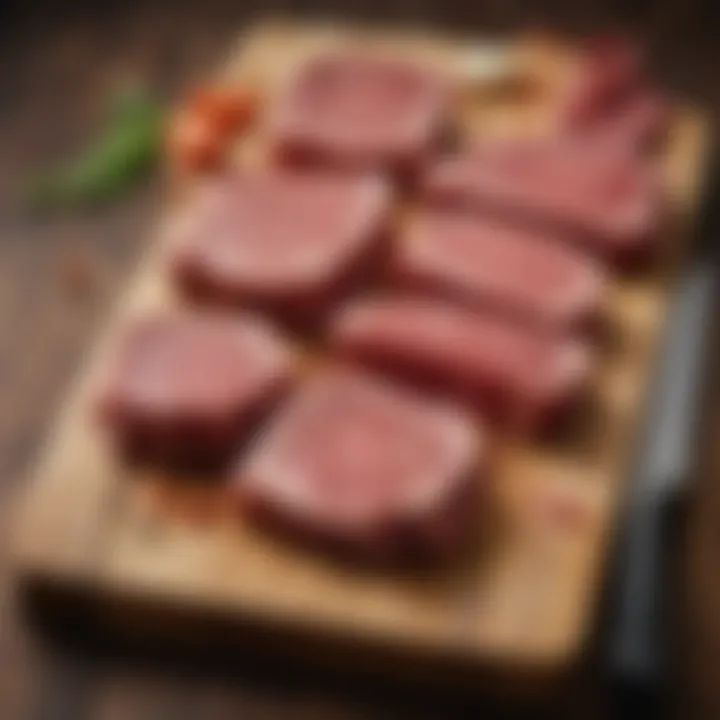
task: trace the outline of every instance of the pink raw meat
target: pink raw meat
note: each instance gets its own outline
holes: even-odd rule
[[[294,357],[290,348],[271,326],[253,316],[185,311],[153,316],[139,321],[121,338],[97,400],[101,420],[113,435],[121,451],[133,459],[187,462],[221,460],[236,448],[289,385],[294,373]]]
[[[301,66],[282,95],[270,118],[270,137],[280,156],[293,162],[329,164],[337,167],[387,169],[403,172],[416,168],[432,151],[444,128],[448,95],[447,85],[430,69],[394,58],[347,53],[316,56]]]
[[[616,37],[597,38],[586,46],[574,74],[559,103],[559,124],[561,132],[586,134],[613,143],[626,152],[642,151],[661,137],[667,126],[668,109],[664,100],[652,87],[645,73],[640,50],[627,39]]]
[[[280,412],[249,456],[238,464],[235,489],[247,514],[259,521],[342,550],[376,558],[436,554],[455,546],[475,518],[478,506],[472,500],[478,490],[485,458],[482,430],[455,406],[434,401],[354,370],[336,367],[310,378]]]
[[[541,432],[552,429],[558,419],[574,406],[582,394],[588,376],[590,359],[587,347],[575,340],[532,332],[522,326],[491,315],[482,315],[429,299],[403,298],[386,298],[356,302],[343,309],[336,318],[330,330],[330,344],[340,355],[415,381],[428,388],[461,398],[504,425],[520,431]]]
[[[660,217],[661,200],[656,176],[650,167],[638,161],[631,161],[620,152],[608,150],[607,144],[566,139],[549,141],[528,141],[482,146],[464,154],[440,160],[430,167],[424,180],[424,191],[430,201],[440,205],[461,207],[483,213],[494,213],[514,220],[563,231],[569,239],[581,244],[589,250],[617,263],[626,263],[644,257],[652,247]]]
[[[588,141],[600,143],[600,147],[605,147],[611,152],[623,152],[628,156],[650,150],[663,138],[669,124],[670,110],[666,102],[656,91],[642,88],[612,113],[581,129],[580,136]]]
[[[399,240],[394,263],[394,273],[404,287],[457,300],[470,307],[495,309],[545,329],[564,331],[590,327],[597,318],[605,284],[604,273],[599,264],[577,251],[557,242],[557,235],[518,228],[495,219],[443,212],[425,212],[416,216]]]
[[[176,280],[191,295],[224,303],[244,304],[303,318],[320,315],[329,303],[372,268],[382,250],[390,204],[388,187],[377,177],[343,177],[313,172],[259,171],[226,178],[209,188],[197,198],[174,242],[171,261]]]
[[[643,81],[643,61],[639,48],[628,39],[617,36],[595,38],[586,43],[561,103],[560,111],[564,127],[575,128],[591,124],[599,118],[609,116]]]

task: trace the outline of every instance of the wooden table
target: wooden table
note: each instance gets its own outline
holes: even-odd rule
[[[135,259],[157,209],[161,183],[152,181],[111,207],[89,216],[67,215],[41,221],[22,212],[19,202],[24,178],[85,137],[100,122],[105,89],[127,76],[140,76],[170,101],[187,82],[204,77],[216,65],[244,22],[269,6],[258,1],[127,2],[94,8],[92,4],[27,2],[3,9],[0,74],[0,381],[3,399],[0,420],[0,511],[8,519],[25,471],[87,343],[102,322]],[[0,717],[10,720],[30,718],[203,718],[429,717],[468,716],[466,704],[446,698],[354,687],[281,668],[255,668],[252,657],[212,663],[152,655],[86,642],[49,642],[20,619],[5,561],[0,566]],[[720,490],[713,478],[720,455],[708,453],[687,517],[688,523],[674,562],[683,594],[678,593],[677,636],[682,639],[678,665],[678,698],[686,717],[720,717],[720,679],[714,670],[720,651]],[[635,2],[624,18],[648,38],[660,73],[678,90],[720,109],[720,86],[713,77],[720,53],[714,46],[712,2]],[[484,2],[482,12],[469,0],[447,0],[442,3],[399,1],[388,4],[351,0],[344,5],[349,15],[385,17],[397,21],[422,15],[433,21],[502,29],[542,18],[533,2]],[[613,17],[612,3],[548,2],[547,17],[566,26],[588,27]],[[572,715],[606,717],[591,661],[570,696],[561,703]],[[322,2],[292,3],[294,11],[323,10]],[[720,402],[714,402],[711,417],[720,415]]]

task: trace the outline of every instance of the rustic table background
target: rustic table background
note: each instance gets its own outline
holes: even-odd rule
[[[246,23],[269,12],[288,10],[299,15],[317,12],[398,22],[421,19],[433,24],[499,31],[538,21],[579,31],[619,20],[645,37],[658,72],[677,92],[720,110],[720,11],[711,0],[619,0],[615,2],[506,0],[344,0],[340,2],[304,0],[199,0],[54,3],[18,0],[0,4],[0,407],[0,528],[6,528],[29,464],[82,353],[133,266],[159,204],[161,182],[152,180],[109,208],[91,215],[66,215],[43,220],[28,216],[19,201],[24,180],[90,134],[100,121],[106,92],[124,77],[142,77],[167,101],[177,100],[184,85],[208,75]],[[203,720],[274,718],[468,717],[466,702],[342,683],[281,668],[256,668],[251,658],[211,663],[111,647],[95,642],[52,641],[29,629],[13,596],[9,567],[0,550],[0,719]],[[675,583],[675,704],[678,717],[720,718],[720,488],[716,480],[720,456],[708,442],[672,561]],[[610,717],[591,661],[551,715]],[[713,390],[708,413],[708,440],[720,425],[720,395]]]

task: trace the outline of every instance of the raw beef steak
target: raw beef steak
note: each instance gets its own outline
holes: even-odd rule
[[[600,37],[587,41],[581,52],[563,96],[560,109],[563,121],[566,126],[575,128],[590,125],[598,120],[614,113],[643,82],[643,61],[639,48],[626,38],[616,37]]]
[[[243,507],[251,517],[287,532],[374,559],[434,555],[454,547],[477,517],[476,498],[485,454],[482,430],[455,406],[431,400],[355,370],[334,367],[309,379],[278,415],[252,451],[238,466],[235,486]]]
[[[314,172],[260,171],[226,178],[199,195],[186,220],[181,226],[173,245],[171,261],[175,276],[180,285],[193,296],[231,304],[243,304],[273,311],[279,314],[304,319],[322,314],[329,302],[343,293],[372,267],[382,249],[390,205],[387,185],[375,177],[340,177]]]
[[[448,212],[425,212],[416,216],[399,240],[393,264],[394,273],[405,287],[459,301],[469,307],[492,308],[545,329],[564,331],[589,327],[598,316],[604,287],[604,274],[598,263],[575,250],[557,242],[557,233],[536,232],[512,226],[495,219]]]
[[[627,39],[617,37],[596,39],[585,47],[568,86],[562,94],[558,109],[560,130],[564,132],[585,134],[617,144],[618,148],[630,153],[644,150],[662,137],[667,126],[669,113],[665,101],[653,87],[645,72],[640,50]]]
[[[478,408],[483,414],[515,430],[526,432],[543,432],[553,428],[561,416],[571,409],[582,394],[589,372],[589,356],[586,346],[574,340],[530,331],[521,325],[490,315],[483,315],[429,299],[389,298],[361,301],[351,304],[339,313],[330,329],[330,343],[340,355],[415,381],[427,388],[448,393]]]
[[[326,164],[346,169],[368,168],[394,170],[404,174],[418,167],[434,148],[444,129],[449,92],[446,83],[429,69],[395,58],[347,53],[315,56],[301,66],[281,96],[270,118],[270,136],[280,156],[292,162]]]
[[[436,203],[461,206],[485,213],[491,212],[524,222],[564,231],[570,239],[580,243],[590,250],[618,263],[628,262],[644,257],[653,245],[660,218],[660,200],[656,178],[650,167],[636,160],[629,160],[624,153],[609,152],[606,144],[573,140],[517,142],[481,147],[462,155],[440,160],[429,169],[424,184],[427,196]]]
[[[101,388],[97,403],[101,419],[111,432],[123,453],[134,459],[179,462],[213,462],[221,460],[233,451],[288,386],[294,371],[293,353],[271,326],[253,316],[177,311],[144,319],[131,327],[118,343],[108,375]]]
[[[670,107],[658,92],[644,88],[631,97],[613,113],[599,119],[595,122],[582,128],[579,132],[581,138],[600,143],[611,152],[622,152],[629,156],[642,154],[654,148],[662,141],[668,128],[671,115]]]

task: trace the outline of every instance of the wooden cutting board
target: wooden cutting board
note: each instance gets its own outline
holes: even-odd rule
[[[609,328],[587,406],[564,438],[545,444],[520,444],[497,438],[492,488],[479,510],[483,528],[474,545],[460,558],[437,570],[397,572],[351,568],[246,527],[216,492],[178,485],[176,479],[129,471],[116,463],[90,418],[89,401],[97,374],[103,371],[109,340],[137,314],[176,303],[163,274],[162,239],[182,215],[182,197],[171,203],[108,330],[82,371],[47,445],[19,511],[16,553],[18,576],[28,587],[74,592],[89,601],[94,622],[150,634],[232,644],[253,641],[257,647],[343,667],[353,665],[409,677],[424,671],[436,681],[475,681],[497,669],[513,678],[557,679],[574,664],[591,629],[608,542],[627,481],[632,448],[642,420],[643,400],[676,275],[689,244],[709,142],[702,116],[688,108],[677,111],[662,162],[669,209],[660,257],[652,269],[615,281],[604,308]],[[266,96],[271,96],[304,54],[335,43],[386,46],[431,62],[458,76],[472,68],[483,43],[365,30],[269,24],[250,32],[228,62],[221,79],[254,84]],[[570,67],[572,54],[560,43],[534,37],[515,40],[518,62],[536,77],[532,86],[487,90],[468,85],[457,101],[457,119],[467,139],[502,133],[541,133],[547,129],[553,89]],[[263,162],[264,140],[258,131],[239,142],[234,158],[244,163]]]

